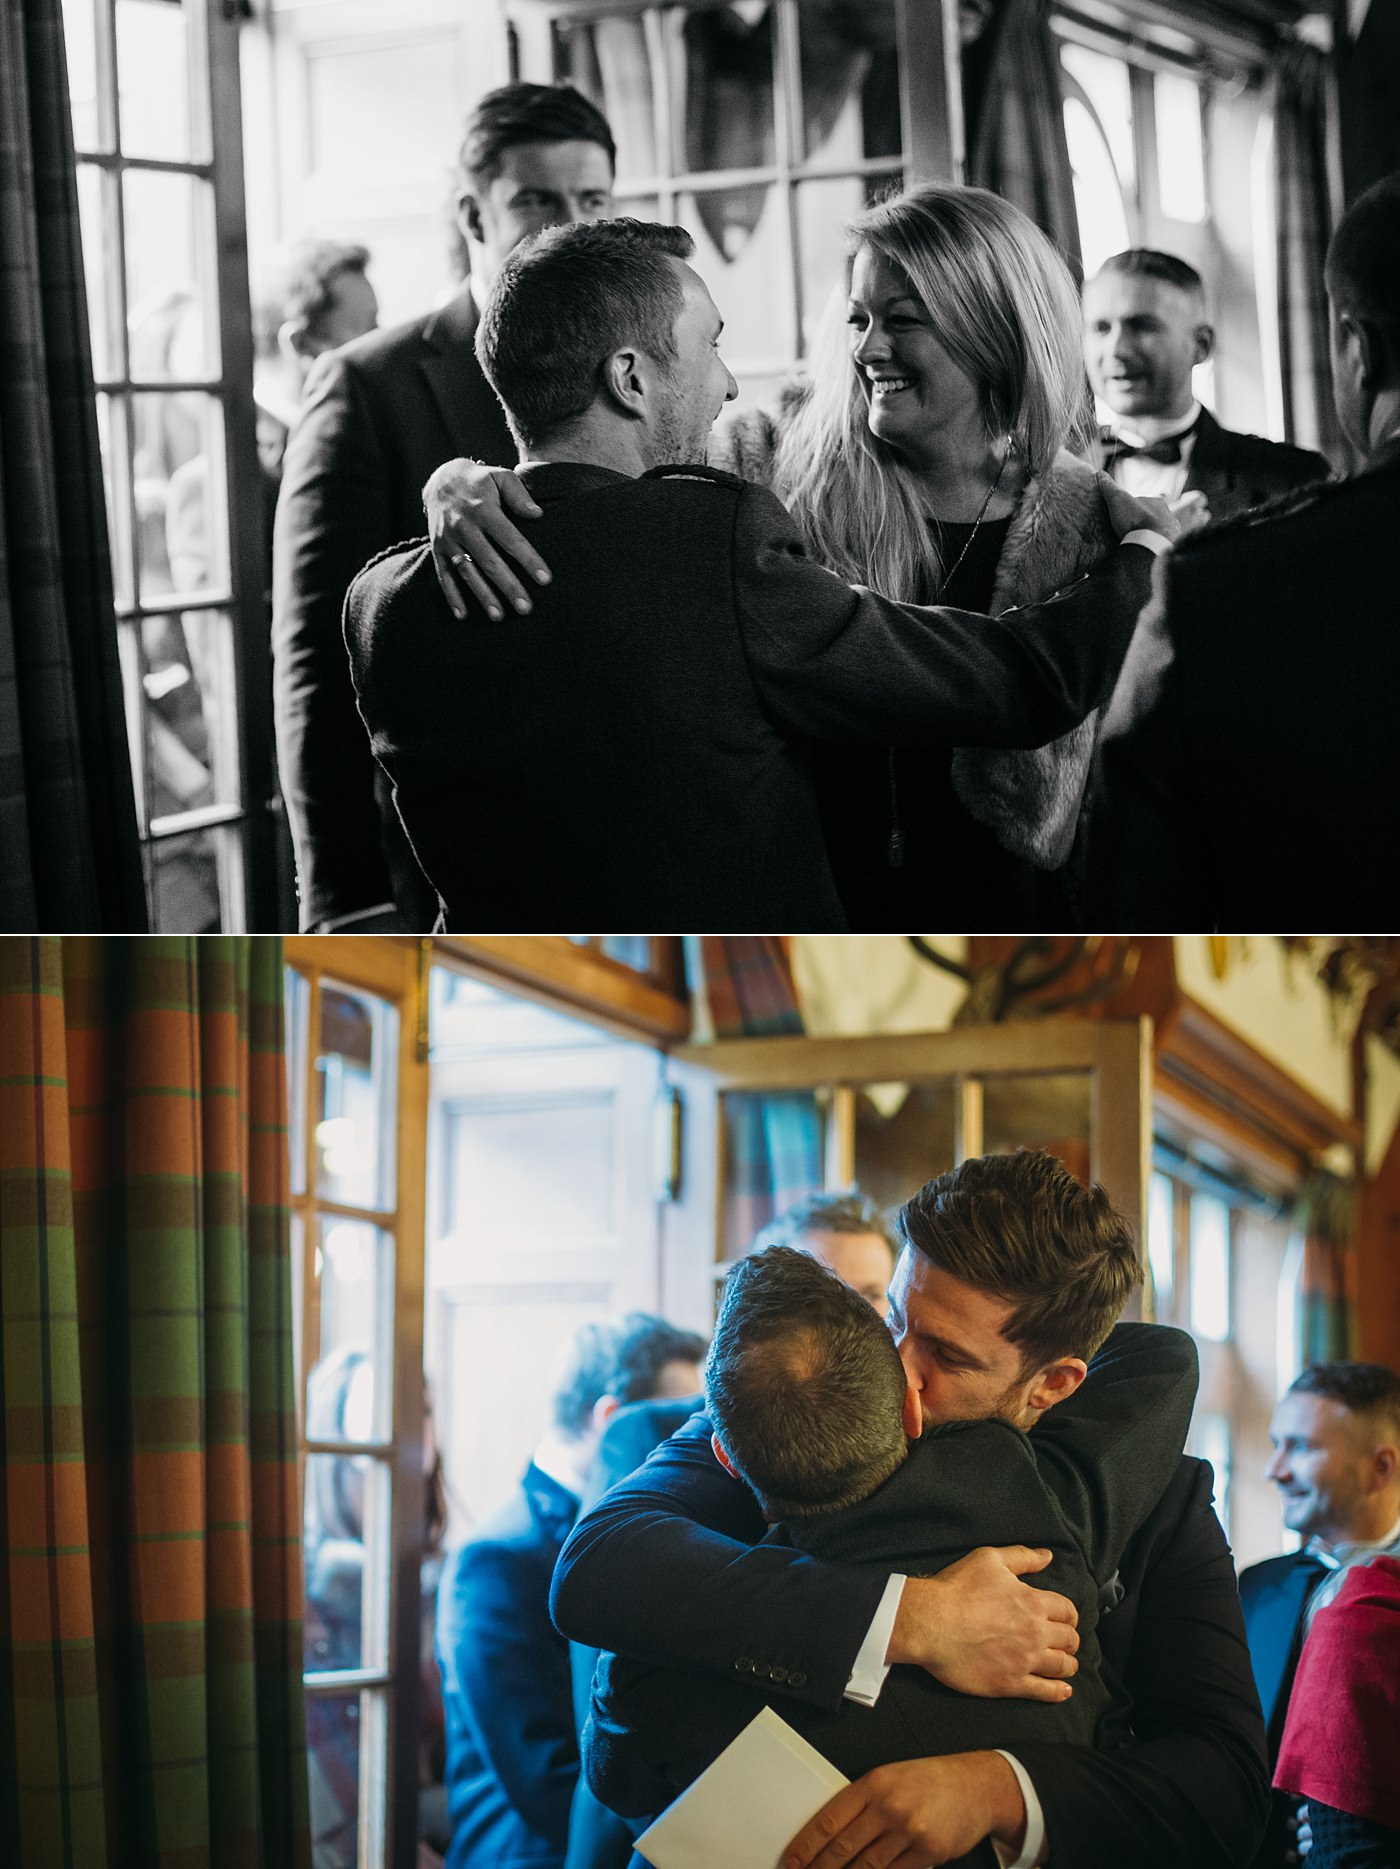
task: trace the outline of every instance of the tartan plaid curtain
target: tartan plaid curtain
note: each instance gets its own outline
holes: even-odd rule
[[[1282,49],[1276,69],[1275,130],[1275,187],[1280,359],[1286,438],[1295,444],[1323,452],[1336,463],[1345,462],[1348,452],[1336,417],[1330,370],[1327,299],[1322,269],[1331,230],[1326,149],[1326,76],[1324,55],[1311,45],[1296,43]]]
[[[274,940],[0,940],[0,1561],[0,1862],[40,1869],[302,1869],[309,1863],[293,1380],[280,943]]]
[[[0,0],[0,930],[145,930],[146,918],[132,780],[126,739],[84,282],[60,0]]]
[[[1045,0],[998,0],[990,23],[963,55],[963,91],[967,123],[967,182],[992,190],[1027,213],[1063,252],[1077,279],[1083,276],[1079,232],[1065,126],[1058,54]]]

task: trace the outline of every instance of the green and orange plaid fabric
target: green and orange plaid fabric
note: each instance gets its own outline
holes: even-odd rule
[[[0,1762],[0,1863],[69,1869],[305,1869],[309,1858],[301,1656],[301,1587],[293,1392],[280,942],[242,939],[46,940],[0,939]]]

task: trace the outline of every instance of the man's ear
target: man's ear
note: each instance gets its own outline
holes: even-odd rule
[[[592,1413],[592,1426],[595,1432],[601,1434],[607,1423],[621,1406],[619,1399],[611,1394],[605,1394],[595,1402]]]
[[[1026,1402],[1027,1408],[1039,1414],[1072,1395],[1087,1375],[1088,1364],[1083,1360],[1076,1358],[1064,1358],[1042,1368],[1036,1376]]]
[[[906,1387],[902,1415],[902,1421],[905,1434],[910,1441],[916,1441],[921,1438],[923,1423],[920,1393],[913,1380],[906,1375]]]
[[[1198,365],[1203,363],[1212,355],[1215,345],[1215,331],[1213,325],[1207,321],[1201,321],[1194,327],[1194,351],[1193,364]]]
[[[479,244],[484,243],[485,236],[478,199],[469,189],[458,192],[456,203],[456,216],[459,227],[465,236]]]
[[[606,357],[599,367],[599,376],[605,391],[618,411],[635,419],[642,419],[649,411],[649,383],[643,355],[635,350],[619,350]]]
[[[1337,313],[1338,339],[1336,349],[1336,363],[1361,395],[1371,391],[1374,385],[1381,359],[1378,347],[1378,334],[1369,321],[1350,312]]]
[[[711,1440],[712,1450],[720,1465],[733,1477],[742,1482],[743,1477],[727,1454],[717,1434],[712,1434]]]

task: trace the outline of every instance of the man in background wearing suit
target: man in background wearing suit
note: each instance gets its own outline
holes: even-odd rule
[[[1278,1402],[1269,1428],[1274,1454],[1265,1473],[1280,1491],[1285,1527],[1304,1541],[1299,1551],[1250,1566],[1239,1579],[1252,1664],[1266,1721],[1271,1771],[1276,1762],[1302,1645],[1318,1612],[1338,1596],[1350,1568],[1382,1556],[1400,1558],[1400,1374],[1377,1364],[1331,1363],[1308,1367]],[[1266,1836],[1254,1861],[1255,1869],[1281,1869],[1297,1860],[1297,1798],[1274,1791]]]
[[[1085,909],[1088,922],[1117,930],[1236,930],[1319,920],[1322,909],[1363,930],[1391,925],[1389,866],[1377,859],[1375,830],[1400,804],[1400,736],[1395,732],[1394,697],[1400,688],[1394,539],[1400,522],[1400,175],[1397,171],[1361,196],[1338,224],[1327,258],[1333,384],[1340,424],[1366,465],[1353,477],[1299,490],[1288,500],[1191,535],[1158,560],[1153,600],[1143,614],[1104,724],[1095,794],[1088,818]]]
[[[1322,455],[1225,428],[1193,397],[1192,370],[1212,354],[1215,332],[1207,319],[1203,282],[1193,268],[1171,254],[1136,248],[1111,257],[1083,290],[1085,362],[1094,392],[1113,412],[1112,425],[1100,432],[1101,467],[1133,495],[1164,497],[1198,525],[1240,513],[1292,488],[1328,477],[1332,469]]]
[[[620,1320],[587,1323],[574,1335],[553,1400],[554,1430],[537,1449],[514,1497],[482,1523],[446,1558],[439,1585],[435,1645],[443,1683],[448,1807],[452,1830],[447,1869],[498,1869],[507,1862],[523,1869],[562,1869],[568,1837],[570,1806],[579,1769],[567,1643],[551,1627],[547,1608],[551,1568],[576,1515],[601,1433],[621,1401],[695,1393],[704,1340],[649,1314],[633,1313]]]
[[[981,1549],[931,1579],[831,1564],[768,1544],[762,1510],[717,1464],[704,1420],[692,1424],[578,1524],[557,1566],[552,1601],[556,1624],[615,1653],[728,1678],[758,1678],[780,1712],[789,1700],[836,1712],[846,1697],[877,1704],[888,1663],[912,1662],[961,1693],[1051,1701],[1068,1697],[1076,1641],[1069,1602],[1019,1580],[1044,1566],[1032,1551]],[[908,1760],[860,1780],[841,1796],[849,1823],[822,1863],[848,1860],[870,1845],[872,1862],[947,1860],[986,1835],[1025,1836],[1009,1860],[1022,1869],[1048,1861],[1057,1869],[1233,1869],[1256,1849],[1268,1801],[1261,1725],[1229,1550],[1211,1504],[1210,1467],[1183,1457],[1160,1505],[1126,1547],[1116,1605],[1099,1620],[1102,1655],[1132,1700],[1134,1743],[1109,1752],[1042,1742],[1016,1747],[1016,1765],[990,1751]],[[1087,1190],[1046,1154],[1025,1151],[973,1159],[929,1185],[904,1208],[889,1324],[928,1423],[995,1416],[1038,1433],[1026,1411],[1043,1360],[1030,1352],[1053,1326],[1081,1325],[1122,1303],[1108,1276],[1102,1190]],[[642,1566],[664,1589],[638,1589]]]
[[[357,716],[340,628],[345,594],[356,573],[375,554],[422,531],[421,488],[444,459],[465,454],[492,460],[515,458],[505,419],[475,357],[474,342],[480,307],[506,255],[523,239],[545,227],[611,215],[615,148],[605,118],[573,88],[518,83],[487,93],[467,120],[459,161],[457,213],[472,255],[470,281],[438,311],[336,350],[314,373],[285,457],[274,544],[274,702],[281,781],[296,850],[302,930],[389,929],[427,932],[437,905],[412,856]]]

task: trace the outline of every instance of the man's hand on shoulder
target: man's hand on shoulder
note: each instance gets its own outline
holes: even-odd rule
[[[951,1689],[982,1697],[1016,1697],[1056,1703],[1068,1699],[1072,1691],[1068,1678],[1077,1672],[1077,1611],[1066,1597],[1022,1583],[1023,1575],[1043,1570],[1052,1558],[1048,1551],[1015,1546],[978,1548],[931,1578],[910,1578],[905,1584],[886,1660],[919,1665]]]
[[[1025,1802],[1011,1766],[997,1752],[977,1752],[900,1762],[875,1769],[839,1792],[795,1837],[783,1857],[783,1869],[844,1869],[855,1859],[883,1869],[923,1869],[959,1858],[990,1836],[1019,1854],[1026,1825]]]

